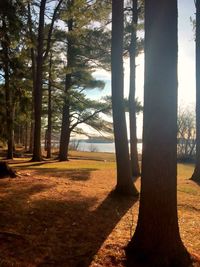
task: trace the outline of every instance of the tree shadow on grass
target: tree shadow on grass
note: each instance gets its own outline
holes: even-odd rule
[[[91,177],[91,173],[92,171],[96,171],[98,169],[92,168],[87,168],[75,169],[77,168],[72,169],[68,170],[70,169],[52,168],[43,168],[39,169],[35,168],[30,168],[28,169],[34,170],[34,175],[41,175],[49,177],[64,178],[68,179],[72,181],[86,181],[90,179]]]
[[[191,179],[191,181],[193,181],[196,185],[200,186],[200,181],[196,181]]]
[[[11,184],[7,183],[7,181],[4,182],[6,183],[0,183],[0,188],[4,189],[4,192],[6,192],[10,193],[11,198],[14,198],[15,195],[17,199],[29,198],[29,196],[33,195],[33,194],[41,192],[46,190],[52,187],[52,185],[48,185],[40,184],[40,183],[32,185],[31,183],[28,187],[28,189],[26,184],[26,189],[21,188],[21,187],[16,190],[12,191],[11,191],[12,189],[10,188]]]
[[[23,160],[6,160],[9,165],[13,165],[13,164],[17,166],[17,165],[21,164],[25,164],[27,165],[21,167],[27,167],[25,168],[29,167],[34,166],[32,167],[41,166],[47,164],[59,162],[59,161],[55,159],[56,160],[49,159],[51,160],[44,160],[40,162],[34,162],[30,160],[26,160],[22,159]]]
[[[73,181],[85,181],[89,180],[91,176],[91,172],[98,170],[95,168],[75,168],[69,169],[63,168],[57,167],[59,168],[51,168],[53,167],[48,168],[42,167],[43,168],[38,168],[36,167],[42,166],[46,164],[54,163],[59,162],[56,160],[48,160],[40,162],[34,163],[33,163],[29,161],[22,161],[10,163],[12,164],[10,165],[15,164],[16,166],[17,168],[15,169],[20,170],[20,166],[17,166],[19,164],[26,164],[26,165],[21,167],[21,169],[25,169],[23,168],[30,170],[34,170],[34,175],[41,175],[49,177],[54,177],[58,178],[63,177],[61,178],[66,178]]]
[[[7,229],[14,227],[15,231],[23,234],[27,242],[21,242],[19,247],[15,241],[4,244],[4,249],[0,256],[1,259],[9,259],[13,261],[20,262],[21,267],[29,266],[46,267],[88,267],[97,253],[103,243],[118,223],[128,210],[137,200],[129,198],[117,198],[110,194],[106,197],[102,203],[98,206],[96,210],[91,210],[97,199],[90,197],[86,198],[82,196],[78,191],[74,198],[74,192],[68,192],[68,197],[66,200],[44,199],[34,200],[30,206],[25,205],[31,195],[35,192],[34,188],[30,188],[20,193],[28,198],[19,198],[16,205],[15,199],[18,192],[14,192],[10,194],[3,201],[6,207],[2,207],[7,216],[0,217],[0,227],[5,223]],[[15,221],[15,227],[13,224]]]

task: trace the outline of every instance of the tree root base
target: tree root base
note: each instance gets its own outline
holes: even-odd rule
[[[9,167],[8,163],[4,161],[0,161],[0,179],[3,178],[11,177],[12,178],[16,178],[17,176],[16,172],[10,167]]]
[[[193,265],[194,262],[198,261],[184,249],[179,251],[172,252],[165,250],[167,251],[152,251],[148,253],[148,252],[143,251],[134,249],[134,250],[128,246],[126,249],[126,256],[127,258],[126,263],[126,267],[200,267],[200,265]],[[167,243],[166,248],[168,245]]]
[[[139,197],[139,193],[135,187],[135,186],[129,188],[125,187],[122,187],[116,186],[114,190],[112,192],[113,195],[120,196],[129,197],[133,197],[138,199]]]

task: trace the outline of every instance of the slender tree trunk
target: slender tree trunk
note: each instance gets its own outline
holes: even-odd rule
[[[68,152],[70,137],[70,115],[69,104],[70,106],[69,99],[69,90],[71,86],[71,74],[67,74],[66,76],[65,85],[65,92],[63,109],[62,120],[62,124],[60,141],[59,156],[59,160],[62,161],[67,161],[68,159]]]
[[[31,114],[31,120],[30,131],[29,146],[29,150],[32,154],[33,150],[33,146],[34,132],[34,90],[36,82],[36,65],[35,50],[32,46],[30,50],[31,54],[31,60],[32,64],[31,68],[32,72],[32,97]],[[33,33],[33,24],[31,14],[30,3],[28,3],[28,25],[29,29],[30,39],[33,45],[35,43]]]
[[[141,194],[138,220],[136,230],[133,237],[126,250],[127,256],[127,266],[160,267],[171,267],[173,266],[190,267],[190,258],[185,248],[182,243],[179,232],[177,213],[177,153],[176,149],[177,141],[177,49],[177,1],[153,0],[145,0],[145,75],[144,98],[144,115],[143,138],[142,172],[141,187]]]
[[[26,119],[25,130],[25,135],[24,146],[25,148],[24,147],[25,151],[26,152],[27,152],[28,146],[28,118]]]
[[[4,58],[3,62],[3,66],[5,83],[4,87],[5,89],[6,109],[6,113],[7,133],[7,159],[12,159],[13,157],[14,135],[14,128],[13,120],[14,122],[13,113],[13,103],[12,90],[10,87],[10,79],[9,68],[10,63],[9,56],[9,42],[10,44],[9,38],[6,32],[7,32],[7,28],[6,23],[4,18],[2,22],[3,24],[2,28],[5,34],[4,41],[2,41],[2,46]]]
[[[138,158],[137,141],[137,134],[136,113],[135,95],[136,85],[136,64],[135,62],[136,58],[137,40],[136,31],[137,33],[138,15],[138,0],[132,0],[132,26],[131,37],[131,41],[129,49],[130,65],[130,80],[129,101],[129,109],[130,131],[130,144],[131,166],[131,173],[132,177],[136,177],[140,176],[140,170]]]
[[[200,73],[199,75],[200,69],[200,0],[196,0],[196,162],[194,171],[192,176],[191,179],[199,183],[200,183]]]
[[[34,99],[34,90],[36,82],[36,68],[35,57],[35,53],[33,48],[31,48],[31,53],[32,69],[32,82],[33,86],[32,91],[32,96],[31,113],[31,117],[30,134],[29,150],[32,154],[33,152],[33,148],[34,132],[34,102],[35,102]]]
[[[42,160],[41,151],[41,122],[42,102],[42,89],[43,69],[43,58],[44,38],[44,19],[46,0],[41,0],[40,9],[39,25],[38,32],[37,54],[36,61],[36,77],[34,91],[34,139],[33,154],[32,161],[40,161]]]
[[[33,133],[34,129],[33,120],[34,119],[31,119],[30,127],[29,138],[29,152],[32,153],[33,151],[33,141],[34,131]],[[32,115],[31,117],[32,118]]]
[[[5,81],[6,99],[6,103],[7,129],[7,159],[13,159],[14,138],[14,128],[13,130],[14,124],[13,125],[14,120],[13,115],[13,110],[12,105],[13,107],[12,100],[12,93],[9,82],[9,75],[7,75],[7,70],[5,73]]]
[[[48,93],[48,121],[47,138],[47,158],[51,158],[51,143],[52,127],[52,79],[51,75],[52,67],[52,54],[51,52],[49,63],[49,70]]]
[[[13,157],[13,143],[14,145],[13,138],[13,114],[11,108],[12,110],[12,94],[10,86],[9,77],[9,64],[8,53],[8,49],[6,48],[4,49],[7,51],[6,56],[4,72],[5,72],[5,87],[6,105],[6,113],[7,131],[7,159],[12,159]]]
[[[112,98],[113,120],[114,129],[115,145],[116,156],[117,170],[117,183],[115,191],[124,195],[129,194],[138,195],[137,189],[135,187],[131,179],[131,172],[129,155],[127,133],[126,123],[125,116],[124,99],[123,82],[123,7],[123,0],[116,1],[112,0],[112,50],[111,54],[112,82]]]

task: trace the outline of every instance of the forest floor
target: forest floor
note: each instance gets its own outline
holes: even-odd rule
[[[69,162],[45,161],[38,163],[34,163],[24,158],[16,159],[9,163],[20,175],[14,179],[5,178],[0,180],[0,267],[89,267],[124,266],[124,249],[133,234],[137,222],[138,208],[138,201],[131,198],[125,198],[117,199],[110,194],[116,183],[114,155],[107,153],[83,153],[73,152]],[[189,180],[193,169],[193,165],[178,164],[178,208],[181,236],[187,249],[192,253],[200,256],[200,186]],[[140,178],[135,185],[140,188]]]

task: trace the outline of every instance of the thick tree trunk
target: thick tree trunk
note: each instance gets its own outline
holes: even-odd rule
[[[200,183],[200,73],[199,75],[200,69],[200,0],[196,0],[196,162],[194,172],[191,178],[193,180],[199,183]]]
[[[136,65],[135,61],[136,57],[136,50],[137,38],[136,33],[137,29],[138,17],[138,0],[132,0],[132,24],[131,41],[129,49],[130,65],[130,80],[129,101],[129,109],[130,131],[130,144],[131,166],[131,173],[132,177],[139,177],[140,175],[140,170],[138,158],[137,141],[137,134],[136,113],[135,97],[136,83]]]
[[[125,116],[124,100],[123,81],[123,7],[123,0],[117,1],[112,0],[112,49],[111,56],[112,64],[111,62],[112,74],[112,98],[113,120],[114,129],[115,145],[116,156],[117,170],[117,183],[115,191],[124,195],[129,194],[138,195],[137,189],[135,187],[131,179],[131,174],[129,154],[126,123]]]
[[[44,37],[44,16],[45,10],[46,0],[41,0],[40,11],[39,25],[38,34],[38,44],[37,48],[36,67],[36,77],[34,91],[34,139],[33,154],[32,161],[40,161],[42,160],[41,151],[41,122],[42,102],[42,89],[43,69],[43,57]]]
[[[144,115],[143,138],[142,174],[141,185],[141,194],[138,220],[136,230],[133,237],[126,250],[127,256],[127,266],[160,267],[170,267],[175,266],[190,267],[190,258],[185,248],[182,243],[179,232],[177,213],[177,162],[176,147],[177,141],[176,137],[177,133],[177,1],[153,0],[145,0],[145,75],[144,98]]]
[[[62,124],[60,141],[59,158],[60,161],[64,161],[68,160],[68,151],[71,131],[70,130],[70,108],[69,91],[71,87],[72,83],[71,78],[72,80],[72,73],[71,73],[73,66],[75,58],[74,57],[74,49],[73,44],[74,46],[73,36],[69,34],[68,38],[67,57],[67,66],[69,70],[69,74],[66,74],[65,85],[65,92],[63,109]],[[73,31],[73,21],[71,18],[68,22],[68,31],[71,32]],[[70,6],[73,6],[73,1],[72,1],[68,3],[70,9]]]
[[[52,79],[51,75],[52,67],[52,54],[50,55],[49,68],[49,73],[48,90],[48,121],[47,138],[47,158],[51,158],[51,143],[52,127]]]

